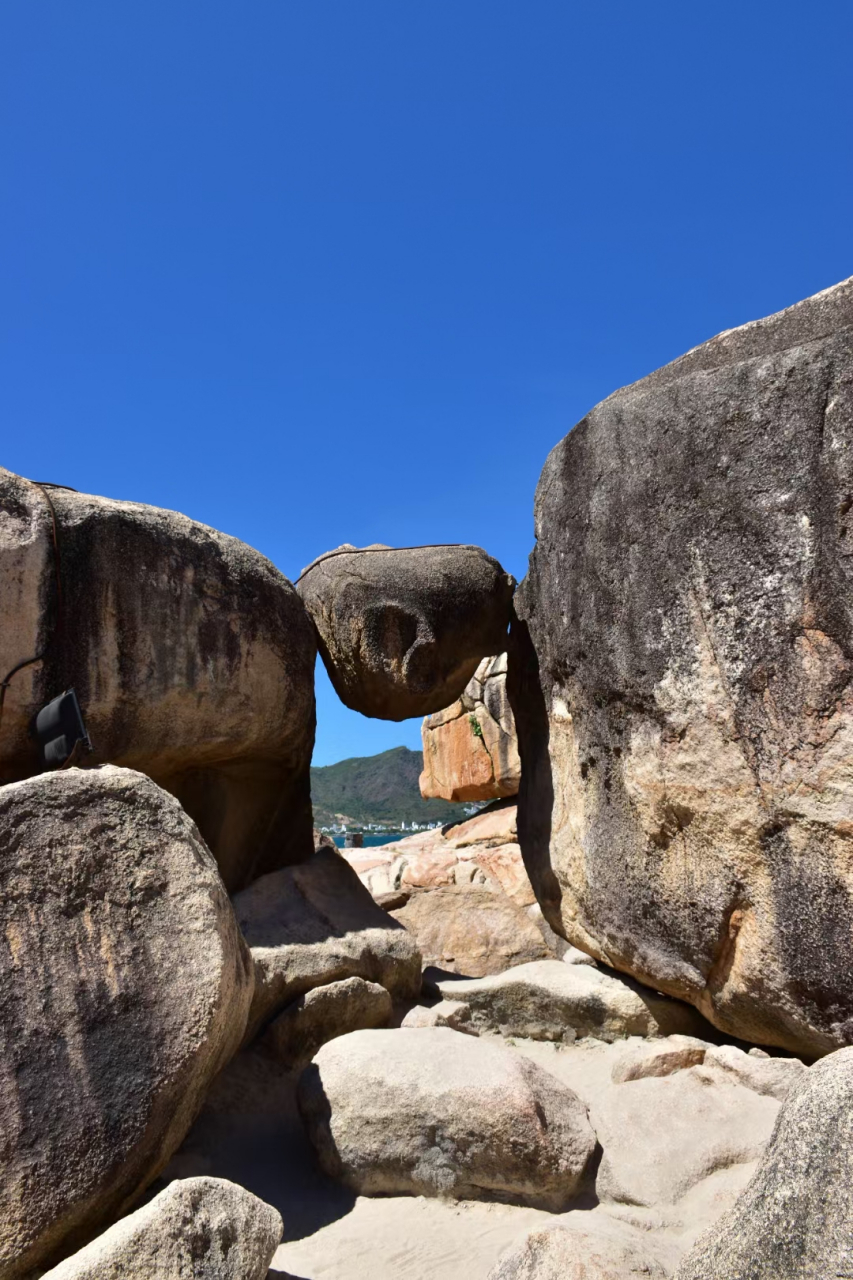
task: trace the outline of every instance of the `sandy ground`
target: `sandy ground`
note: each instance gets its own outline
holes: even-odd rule
[[[564,1215],[494,1203],[441,1201],[419,1197],[359,1198],[320,1173],[295,1105],[295,1078],[257,1051],[247,1051],[238,1056],[220,1076],[197,1122],[156,1187],[173,1178],[204,1174],[231,1179],[275,1206],[282,1214],[285,1235],[274,1259],[270,1280],[485,1280],[499,1255],[532,1228],[582,1216],[587,1221],[603,1213],[637,1220],[637,1212],[614,1206],[587,1205]],[[587,1103],[609,1086],[612,1055],[625,1047],[587,1040],[570,1047],[527,1041],[509,1042],[570,1085]],[[694,1229],[651,1233],[662,1247],[665,1260],[673,1266],[700,1226],[715,1218],[725,1205],[714,1201],[713,1178],[708,1178],[708,1188],[695,1188],[702,1203],[697,1204]],[[654,1213],[645,1228],[665,1226]],[[727,1184],[723,1200],[732,1198]]]

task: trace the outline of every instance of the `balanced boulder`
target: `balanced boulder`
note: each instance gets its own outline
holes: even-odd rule
[[[534,888],[551,927],[601,960],[700,1008],[720,1029],[744,1039],[817,1056],[853,1040],[853,770],[853,558],[853,280],[766,319],[723,334],[599,404],[550,454],[538,486],[531,570],[518,592],[508,677],[524,765],[519,798],[519,836]]]
[[[420,790],[423,798],[442,798],[453,802],[490,800],[516,795],[519,786],[520,765],[515,724],[506,689],[507,653],[483,660],[458,700],[446,709],[425,718],[422,725],[424,769],[420,779]]]
[[[208,1084],[241,1043],[252,993],[251,961],[212,856],[177,801],[140,773],[108,766],[93,770],[69,769],[0,788],[0,962],[0,1275],[6,1280],[25,1275],[78,1247],[129,1205],[168,1160],[195,1119]]]
[[[233,899],[239,927],[252,951],[255,974],[255,993],[249,1020],[250,1036],[293,1000],[314,988],[355,976],[381,985],[397,999],[413,998],[420,992],[422,961],[418,945],[405,929],[375,903],[350,866],[332,846],[322,844],[305,863],[264,876]]]
[[[358,1031],[326,1044],[300,1078],[298,1100],[303,1119],[324,1171],[363,1195],[402,1194],[474,1199],[484,1197],[554,1209],[563,1209],[579,1191],[596,1143],[585,1108],[574,1092],[540,1067],[507,1048],[444,1028],[399,1029],[384,1031]]]
[[[197,1177],[174,1182],[142,1208],[121,1220],[90,1244],[44,1275],[44,1280],[194,1280],[264,1280],[282,1234],[282,1221],[278,1211],[240,1186],[220,1178]]]
[[[0,681],[20,662],[39,657],[10,678],[0,724],[0,781],[17,781],[44,769],[29,731],[33,716],[47,701],[70,686],[75,688],[94,750],[85,763],[114,763],[143,771],[181,800],[213,852],[229,890],[239,888],[260,874],[307,856],[311,849],[310,761],[314,732],[313,674],[316,646],[312,625],[292,585],[267,559],[243,543],[171,511],[36,485],[0,468]]]
[[[720,1280],[721,1276],[739,1280],[816,1280],[853,1275],[853,1048],[835,1052],[808,1070],[788,1095],[780,1113],[771,1141],[753,1178],[729,1212],[697,1244],[677,1272],[678,1280]]]
[[[334,688],[347,706],[366,715],[391,720],[427,715],[446,707],[460,696],[483,658],[501,653],[505,648],[515,581],[478,546],[445,546],[398,549],[376,546],[362,549],[345,546],[325,554],[305,569],[296,584],[316,627],[320,650]]]

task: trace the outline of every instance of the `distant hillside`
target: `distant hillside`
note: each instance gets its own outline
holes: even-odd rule
[[[349,825],[381,823],[397,826],[401,824],[458,821],[466,813],[462,805],[436,799],[424,800],[420,795],[418,780],[423,767],[422,754],[402,746],[373,756],[347,759],[331,766],[311,767],[311,784],[315,826],[328,826],[342,819]]]

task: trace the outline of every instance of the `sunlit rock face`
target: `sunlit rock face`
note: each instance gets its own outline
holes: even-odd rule
[[[506,690],[507,654],[483,660],[458,700],[446,709],[425,718],[422,725],[424,769],[420,779],[420,790],[423,798],[441,798],[453,801],[476,801],[497,799],[517,795],[520,775],[520,765],[515,725]]]
[[[515,581],[483,549],[473,546],[429,546],[397,549],[378,545],[361,549],[346,545],[323,555],[301,573],[297,587],[317,630],[320,652],[336,692],[347,706],[368,716],[392,720],[428,715],[447,707],[460,696],[483,658],[505,651]]]
[[[517,825],[528,870],[548,921],[571,941],[661,990],[691,1001],[724,1031],[816,1055],[853,1041],[853,441],[853,280],[766,319],[723,334],[601,403],[551,452],[538,485],[535,513],[537,543],[517,599],[508,673],[523,765]]]
[[[0,783],[28,777],[44,768],[29,729],[34,716],[45,702],[71,685],[77,690],[94,751],[75,760],[80,764],[114,763],[143,771],[178,798],[200,827],[229,889],[239,888],[264,872],[308,856],[312,851],[309,773],[315,722],[313,674],[316,646],[313,629],[293,586],[267,559],[246,544],[172,511],[37,485],[0,468],[0,680],[21,660],[41,656],[10,679],[0,728]]]

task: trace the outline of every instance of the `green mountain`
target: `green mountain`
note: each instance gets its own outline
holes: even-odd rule
[[[398,828],[400,824],[458,821],[466,815],[463,805],[436,799],[424,800],[420,794],[418,782],[423,765],[421,753],[402,746],[373,756],[348,759],[329,766],[311,768],[311,786],[315,827],[329,826],[342,820],[351,826],[379,823]]]

